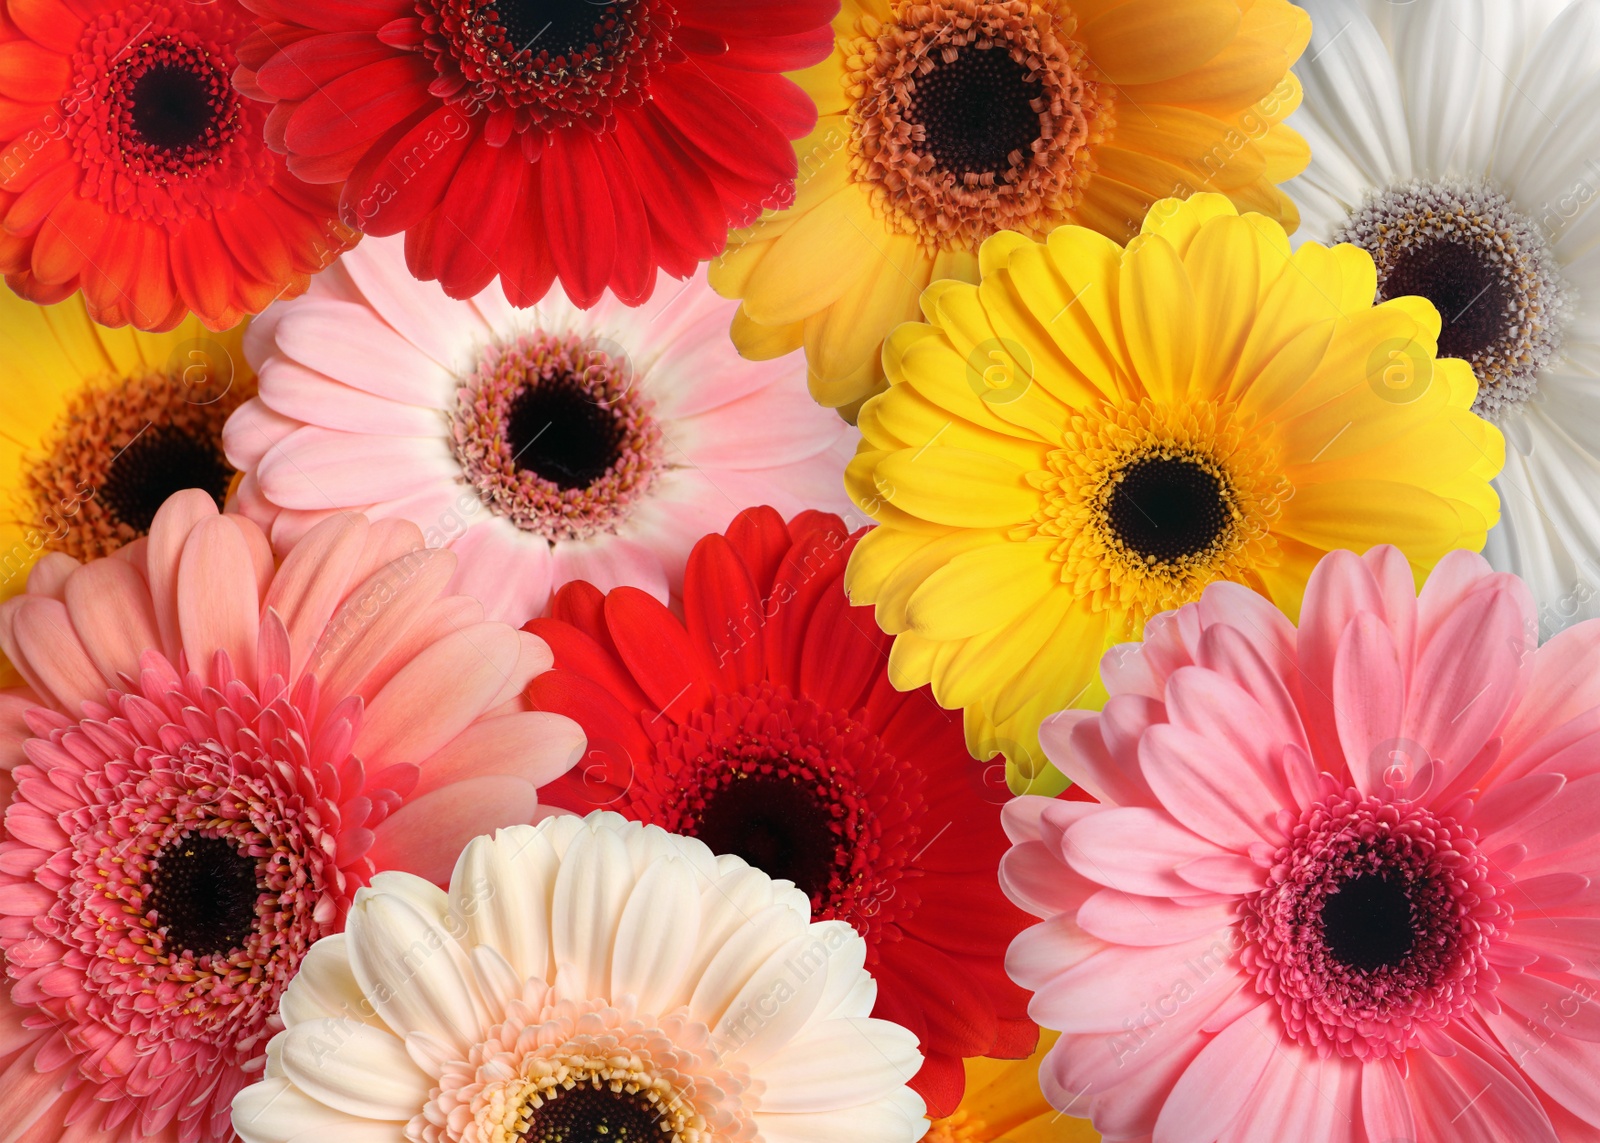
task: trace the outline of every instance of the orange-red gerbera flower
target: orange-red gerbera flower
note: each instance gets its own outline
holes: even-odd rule
[[[47,305],[82,290],[92,316],[104,325],[172,329],[191,311],[212,329],[228,329],[286,292],[296,292],[356,236],[337,222],[335,193],[300,182],[264,144],[265,109],[232,88],[237,46],[255,25],[234,0],[117,2],[108,0],[6,0],[0,26],[0,270],[17,293]]]

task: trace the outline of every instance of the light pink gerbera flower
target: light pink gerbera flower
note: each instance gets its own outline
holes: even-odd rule
[[[0,765],[9,771],[0,864],[0,949],[9,978],[0,989],[0,1137],[18,1143],[97,1139],[180,1143],[229,1138],[229,1102],[259,1068],[281,994],[315,940],[340,930],[354,894],[379,869],[402,869],[445,881],[465,840],[494,823],[526,822],[535,815],[537,786],[565,771],[582,751],[582,732],[568,719],[527,711],[520,693],[552,660],[543,640],[483,618],[475,601],[443,594],[455,557],[423,549],[415,526],[348,516],[321,523],[276,570],[265,535],[248,519],[220,515],[206,492],[176,494],[158,512],[148,537],[83,566],[63,555],[46,556],[31,574],[27,593],[0,605],[0,645],[28,684],[0,694]]]
[[[1029,1015],[1063,1034],[1041,1068],[1045,1093],[1060,1110],[1090,1115],[1107,1141],[1359,1143],[1596,1140],[1600,1129],[1600,897],[1590,883],[1600,877],[1600,620],[1577,626],[1537,648],[1537,616],[1527,586],[1466,551],[1444,557],[1419,595],[1398,550],[1329,554],[1310,577],[1298,631],[1263,598],[1233,583],[1209,586],[1200,601],[1151,621],[1143,644],[1115,648],[1101,665],[1110,698],[1101,713],[1066,712],[1041,735],[1053,761],[1106,805],[1022,798],[1006,809],[1014,846],[1002,863],[1001,882],[1015,902],[1045,919],[1013,942],[1007,968],[1035,995]]]
[[[759,362],[740,359],[727,334],[737,308],[708,289],[703,269],[687,282],[661,281],[647,307],[628,308],[607,293],[592,309],[577,309],[557,287],[532,309],[514,309],[495,283],[468,300],[451,299],[437,283],[416,281],[407,270],[402,239],[368,239],[315,280],[306,296],[273,306],[250,330],[245,349],[260,378],[259,395],[236,410],[223,432],[227,457],[244,474],[234,504],[262,525],[280,551],[330,511],[358,509],[375,518],[404,518],[423,528],[429,547],[449,546],[462,561],[451,588],[482,600],[490,616],[519,624],[543,613],[552,591],[570,580],[642,588],[665,602],[680,586],[689,550],[703,535],[723,530],[741,509],[767,503],[787,517],[807,508],[846,512],[842,473],[858,438],[854,430],[809,399],[801,355]]]

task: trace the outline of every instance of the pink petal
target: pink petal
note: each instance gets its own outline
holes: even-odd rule
[[[180,561],[191,533],[200,522],[218,515],[216,504],[207,493],[196,488],[178,492],[166,501],[156,514],[149,533],[146,553],[148,582],[161,637],[161,649],[169,660],[175,662],[183,645],[178,612],[178,586]]]
[[[346,433],[309,425],[288,436],[262,462],[255,472],[264,496],[284,508],[307,510],[360,507],[410,493],[433,482],[453,482],[459,478],[460,468],[443,437],[391,437]]]
[[[26,582],[26,590],[29,594],[52,597],[65,602],[64,590],[69,577],[82,566],[80,562],[61,552],[45,552],[29,571]]]
[[[1073,913],[1098,887],[1077,875],[1042,842],[1035,840],[1016,843],[1002,856],[999,869],[999,881],[1002,891],[1017,906],[1040,917],[1048,917],[1061,913]]]
[[[1417,628],[1416,647],[1419,654],[1424,651],[1441,623],[1459,609],[1467,596],[1495,574],[1483,556],[1463,549],[1459,549],[1446,554],[1433,569],[1417,598]]]
[[[1496,839],[1497,844],[1521,844],[1527,847],[1527,859],[1531,861],[1566,850],[1600,836],[1600,814],[1595,811],[1600,802],[1600,773],[1565,784],[1555,795],[1502,832]],[[1576,868],[1590,868],[1574,862]]]
[[[301,422],[281,415],[268,408],[256,397],[244,402],[230,416],[224,427],[222,438],[225,455],[238,471],[251,473],[264,457],[277,446],[280,441],[302,426]]]
[[[1265,645],[1256,637],[1232,626],[1216,625],[1207,629],[1201,638],[1197,661],[1199,665],[1228,679],[1250,696],[1260,708],[1264,719],[1259,735],[1266,741],[1282,744],[1294,744],[1309,751],[1309,745],[1292,691],[1285,680],[1298,673],[1293,659],[1285,662],[1272,647]]]
[[[259,376],[260,398],[263,404],[287,418],[338,430],[396,436],[424,436],[439,430],[440,410],[372,394],[335,380],[291,360],[276,357],[264,366]]]
[[[470,527],[450,545],[458,560],[457,571],[448,591],[472,596],[484,604],[486,617],[519,626],[544,614],[549,603],[555,566],[550,540],[522,530],[503,518],[493,517]]]
[[[1368,795],[1382,792],[1393,764],[1390,754],[1397,744],[1404,711],[1405,678],[1392,632],[1376,614],[1360,613],[1348,624],[1339,642],[1333,674],[1333,703],[1337,733],[1349,772],[1357,788]]]
[[[386,240],[367,241],[341,258],[341,264],[369,304],[399,335],[447,369],[460,369],[465,360],[492,332],[470,303],[448,298],[436,284],[418,282],[405,263],[405,242],[398,237]]]
[[[1600,1087],[1594,1080],[1600,1072],[1600,1044],[1563,1035],[1560,1013],[1565,1013],[1575,1002],[1569,995],[1563,1007],[1533,1023],[1506,1013],[1484,1015],[1484,1019],[1500,1043],[1519,1069],[1540,1092],[1593,1127],[1600,1127]],[[1593,1007],[1592,999],[1579,1006]]]
[[[1562,774],[1546,773],[1496,784],[1487,791],[1474,807],[1468,820],[1481,836],[1487,837],[1503,829],[1515,826],[1522,818],[1538,809],[1558,794],[1566,783],[1566,779]]]
[[[669,600],[669,586],[661,556],[649,547],[615,535],[602,535],[590,540],[558,542],[554,547],[552,569],[552,592],[570,581],[585,580],[604,593],[620,586],[632,586],[645,591],[664,603]]]
[[[1408,1089],[1413,1105],[1427,1121],[1451,1123],[1452,1138],[1475,1143],[1498,1143],[1510,1139],[1522,1143],[1559,1143],[1548,1120],[1509,1061],[1486,1045],[1469,1040],[1470,1032],[1455,1037],[1455,1054],[1447,1057],[1426,1050],[1408,1053]],[[1530,1062],[1537,1066],[1536,1056]]]
[[[107,682],[84,648],[72,626],[66,606],[52,597],[21,596],[6,609],[10,617],[8,638],[0,627],[0,642],[10,660],[37,691],[54,698],[56,707],[76,716],[84,702],[99,702],[105,699]]]
[[[282,356],[328,377],[381,398],[437,410],[448,409],[458,384],[449,372],[387,326],[367,305],[308,297],[289,307],[277,324],[274,339]],[[325,423],[318,417],[311,423]]]
[[[216,516],[199,521],[191,533],[182,552],[177,582],[179,627],[190,668],[205,678],[210,674],[213,654],[220,649],[229,655],[235,673],[247,683],[253,682],[259,624],[259,603],[252,551],[232,518]]]
[[[486,710],[516,666],[521,647],[515,630],[503,624],[485,623],[448,635],[401,667],[370,701],[354,749],[374,770],[400,763],[419,764],[438,752]]]
[[[115,684],[122,672],[138,678],[140,656],[146,651],[162,645],[147,583],[132,565],[116,560],[96,560],[83,567],[66,585],[66,607],[72,623],[86,651],[108,684]]]
[[[526,712],[474,722],[433,755],[420,762],[422,777],[414,794],[419,796],[462,779],[495,774],[516,776],[539,788],[567,772],[582,756],[587,742],[581,727],[568,717],[546,712]]]
[[[449,605],[439,595],[455,570],[454,558],[449,552],[422,551],[391,569],[378,571],[355,587],[329,619],[307,661],[332,695],[360,694],[369,700],[400,668],[450,630],[479,623],[482,610],[472,601]],[[440,604],[450,609],[445,623],[436,626]]]
[[[1600,619],[1592,619],[1561,631],[1533,653],[1527,690],[1503,733],[1506,766],[1513,766],[1525,750],[1571,720],[1600,709],[1600,635]]]
[[[268,592],[263,609],[276,610],[289,633],[294,677],[298,676],[345,593],[350,576],[362,552],[368,528],[368,522],[358,515],[322,521],[287,555]]]
[[[768,470],[805,461],[832,447],[849,429],[837,416],[817,405],[803,385],[775,384],[677,423],[672,430],[673,444],[690,463],[708,469]],[[694,382],[697,387],[711,388],[715,382],[703,375]],[[725,362],[722,371],[731,371]]]
[[[1223,850],[1177,825],[1165,813],[1145,808],[1120,808],[1106,810],[1083,819],[1067,831],[1065,855],[1070,865],[1082,875],[1102,885],[1136,895],[1182,897],[1198,895],[1196,890],[1173,871],[1177,865],[1202,857],[1222,856]]]
[[[472,778],[443,787],[405,804],[376,828],[377,839],[367,856],[379,870],[399,870],[415,874],[440,885],[445,885],[464,846],[475,836],[531,820],[537,805],[537,792],[532,784],[517,778],[499,775]]]
[[[1137,1020],[1144,1005],[1156,1003],[1180,981],[1189,980],[1192,987],[1212,971],[1234,976],[1236,969],[1224,966],[1233,957],[1226,935],[1206,936],[1180,944],[1150,947],[1107,946],[1075,962],[1063,960],[1053,976],[1037,987],[1028,1013],[1037,1023],[1066,1033],[1109,1034],[1123,1031]],[[1007,959],[1009,973],[1015,960],[1043,965],[1037,950],[1023,943],[1020,935]],[[1051,928],[1036,926],[1022,934],[1036,942],[1042,939],[1038,934],[1047,930],[1058,943],[1070,935],[1059,924]],[[1100,943],[1084,936],[1072,943],[1083,952]],[[1018,977],[1032,977],[1022,971]]]
[[[1301,1052],[1298,1046],[1282,1041],[1271,1005],[1263,1004],[1236,1019],[1212,1039],[1185,1070],[1160,1110],[1153,1134],[1153,1143],[1184,1143],[1216,1139],[1244,1112],[1269,1068],[1292,1068]]]
[[[1177,904],[1167,898],[1137,897],[1107,888],[1094,893],[1077,912],[1077,923],[1087,932],[1113,944],[1147,946],[1183,943],[1205,935],[1225,933],[1236,917],[1233,907],[1227,903],[1196,907]]]
[[[1400,1068],[1394,1060],[1386,1058],[1366,1060],[1362,1068],[1360,1084],[1360,1108],[1362,1125],[1369,1141],[1416,1139],[1414,1115]]]
[[[1122,806],[1155,806],[1160,803],[1147,782],[1138,760],[1139,742],[1148,727],[1166,721],[1165,707],[1160,700],[1137,694],[1112,695],[1094,723],[1086,721],[1072,731],[1070,745],[1075,754],[1075,769],[1083,773],[1088,791],[1103,800]]]
[[[1298,634],[1298,658],[1304,677],[1301,682],[1302,716],[1319,766],[1326,768],[1342,757],[1334,711],[1333,678],[1338,649],[1347,625],[1361,612],[1383,615],[1383,599],[1371,569],[1351,552],[1340,550],[1329,553],[1316,566],[1308,581]]]

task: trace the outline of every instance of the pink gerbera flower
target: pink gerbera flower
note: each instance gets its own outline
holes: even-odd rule
[[[87,565],[57,554],[39,562],[24,593],[0,606],[0,645],[28,685],[0,693],[0,764],[9,772],[0,865],[0,949],[10,981],[0,989],[0,1137],[20,1143],[93,1139],[171,1143],[230,1138],[229,1102],[259,1067],[281,994],[315,940],[339,931],[355,891],[379,869],[399,868],[444,881],[464,841],[484,829],[531,819],[538,785],[564,772],[582,750],[582,733],[569,719],[528,711],[520,692],[552,659],[541,639],[482,619],[476,602],[442,594],[455,558],[423,549],[415,526],[346,516],[320,524],[275,571],[266,537],[250,520],[218,514],[209,494],[189,490],[166,501],[146,538]]]
[[[1578,626],[1537,648],[1535,604],[1523,582],[1460,550],[1442,559],[1418,597],[1404,557],[1387,547],[1328,555],[1311,576],[1298,630],[1265,599],[1236,584],[1216,583],[1195,603],[1151,621],[1143,644],[1115,648],[1101,665],[1110,698],[1101,713],[1064,712],[1040,735],[1054,762],[1107,805],[1021,798],[1006,810],[1014,846],[1002,863],[1001,882],[1016,903],[1045,919],[1013,942],[1007,968],[1036,993],[1029,1014],[1064,1034],[1041,1068],[1046,1093],[1060,1110],[1090,1115],[1106,1139],[1185,1143],[1595,1140],[1600,1137],[1600,951],[1600,899],[1590,885],[1600,872],[1600,620]]]
[[[702,270],[687,283],[664,283],[647,308],[629,308],[612,296],[581,310],[556,288],[530,309],[516,310],[496,283],[466,300],[452,299],[437,283],[416,281],[407,269],[402,239],[368,239],[314,281],[306,296],[273,307],[251,327],[245,350],[259,375],[259,395],[235,411],[223,431],[227,457],[244,475],[233,504],[260,524],[281,551],[326,515],[355,509],[375,518],[409,519],[423,529],[429,546],[449,546],[461,559],[453,589],[482,600],[489,616],[520,624],[543,613],[553,591],[570,580],[643,589],[664,602],[680,587],[689,551],[702,536],[725,529],[740,509],[767,504],[789,517],[807,508],[845,512],[844,467],[859,438],[854,429],[809,399],[801,354],[754,362],[740,358],[726,332],[738,306],[711,292]]]

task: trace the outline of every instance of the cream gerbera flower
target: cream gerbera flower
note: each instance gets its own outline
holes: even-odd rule
[[[410,875],[379,876],[356,900],[344,935],[318,942],[281,1008],[286,1029],[270,1044],[265,1077],[234,1100],[234,1125],[246,1143],[342,1143],[353,1138],[421,1143],[754,1143],[913,1143],[925,1130],[923,1101],[904,1085],[922,1064],[914,1036],[898,1025],[869,1018],[875,994],[862,939],[843,921],[811,923],[805,894],[705,845],[604,812],[506,829],[468,843],[446,892]]]

